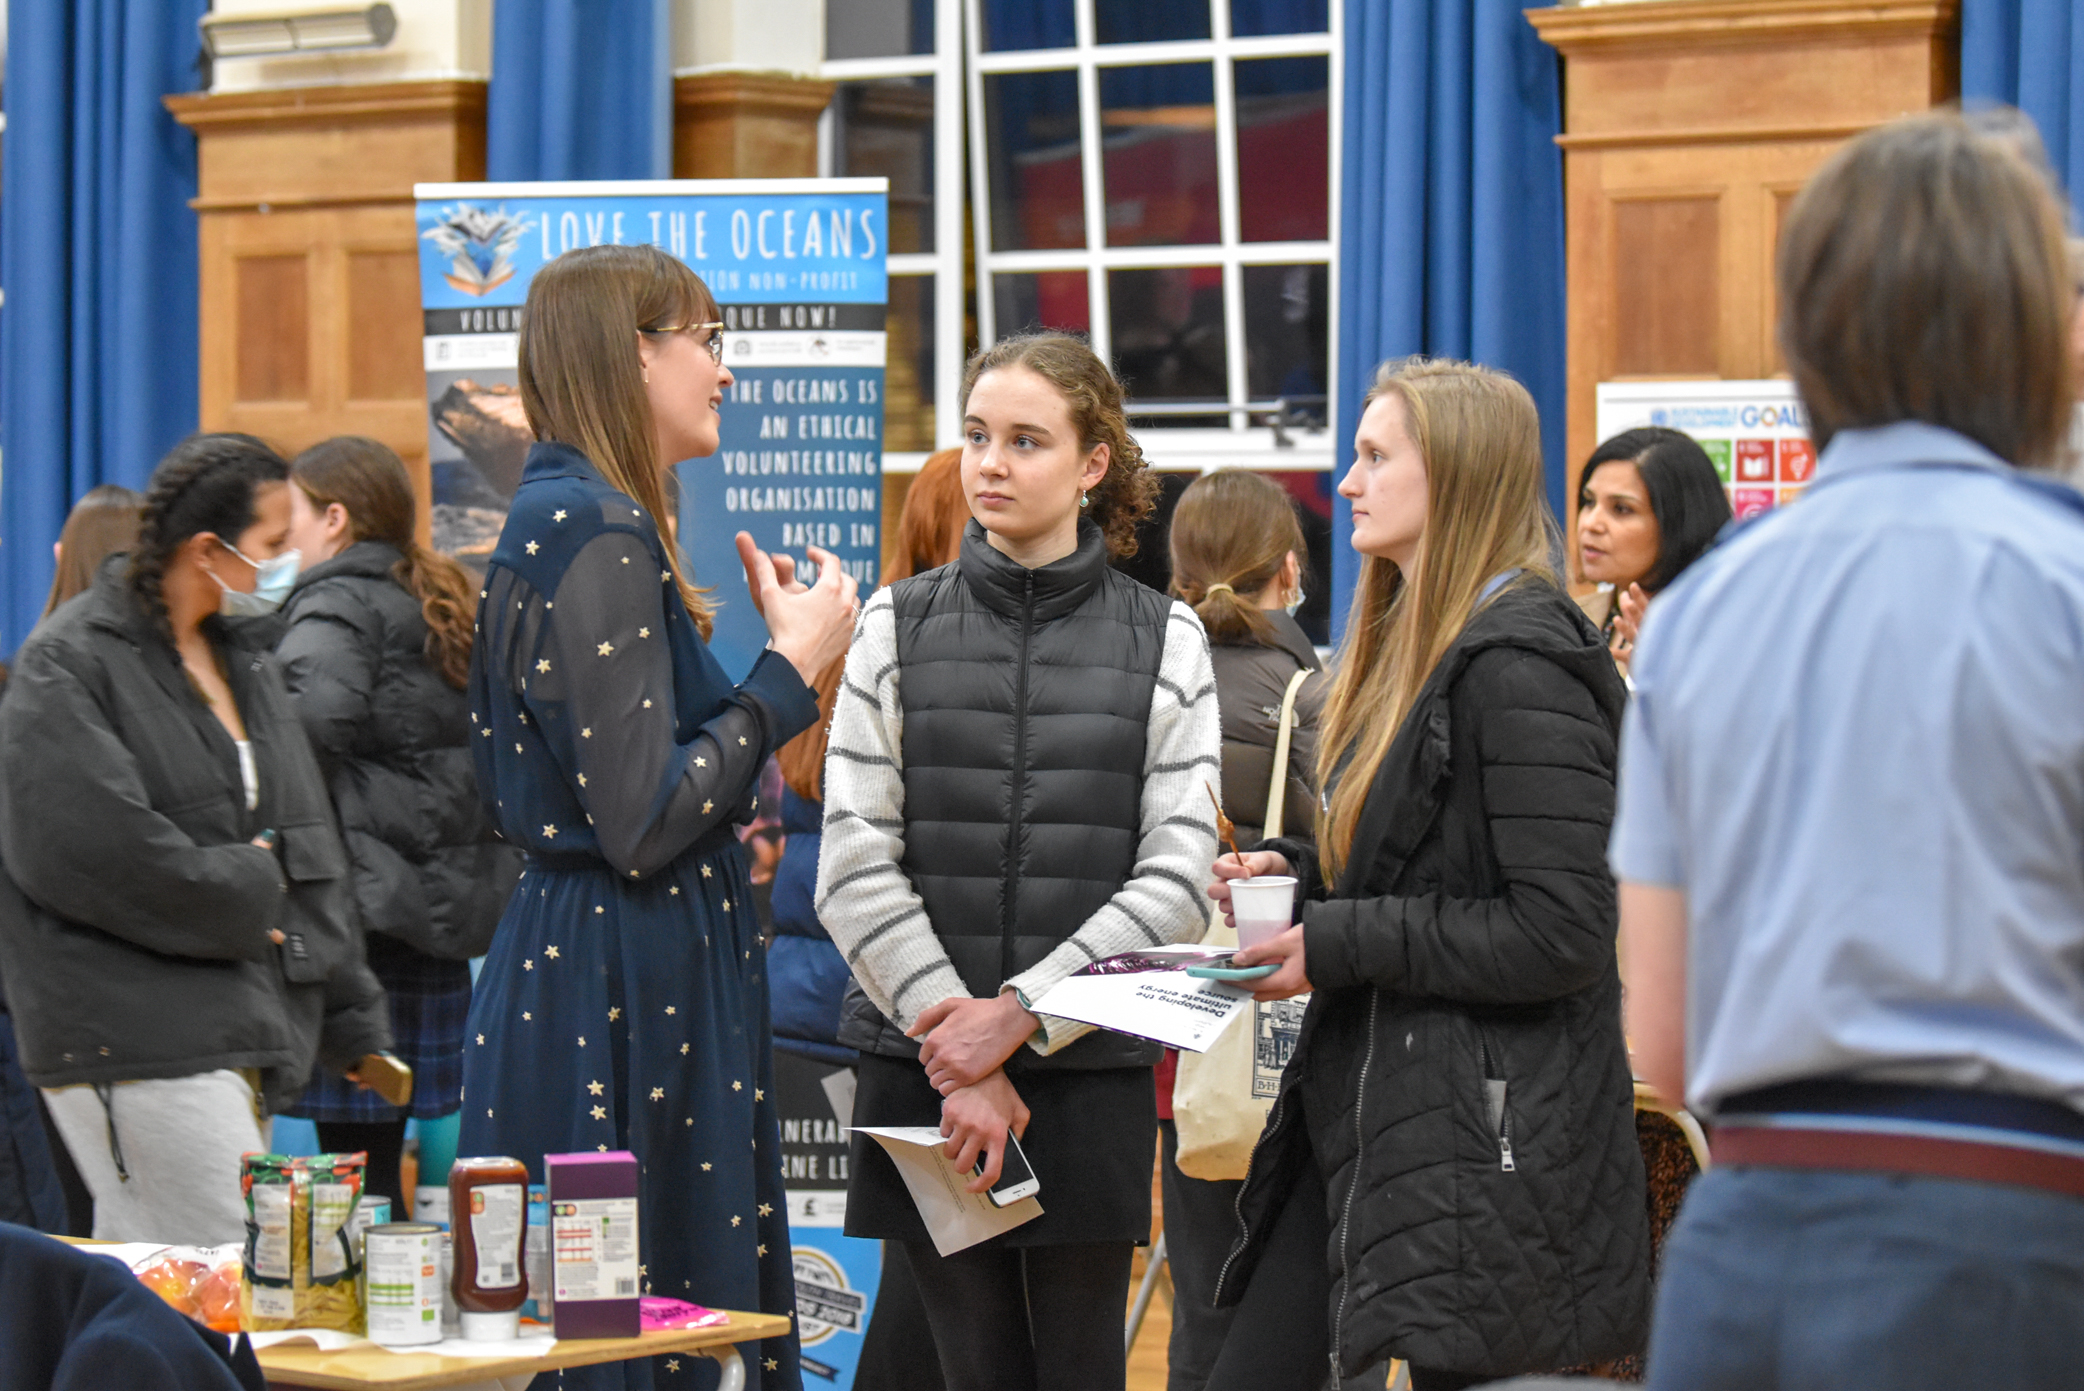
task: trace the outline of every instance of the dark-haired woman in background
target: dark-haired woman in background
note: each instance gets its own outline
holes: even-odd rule
[[[42,623],[22,648],[0,717],[0,852],[25,905],[0,917],[0,951],[27,1075],[40,1086],[95,1199],[98,1238],[212,1245],[240,1239],[245,1230],[238,1157],[266,1145],[259,1117],[302,1092],[316,1058],[342,1072],[390,1044],[380,989],[361,958],[343,854],[321,778],[267,645],[274,625],[240,621],[272,612],[294,573],[286,463],[258,439],[202,434],[177,445],[154,473],[130,564],[105,566],[89,592]]]
[[[1577,528],[1581,577],[1601,587],[1581,604],[1608,640],[1616,661],[1625,675],[1639,625],[1651,600],[1709,547],[1733,514],[1721,479],[1703,448],[1688,434],[1665,427],[1641,427],[1614,436],[1595,449],[1581,476]]]
[[[520,852],[499,842],[478,798],[465,694],[477,591],[458,564],[418,544],[413,484],[392,449],[372,439],[341,436],[305,450],[291,465],[291,541],[306,563],[281,612],[287,626],[276,648],[290,695],[327,781],[348,853],[355,906],[370,966],[386,989],[396,1052],[415,1072],[409,1110],[321,1071],[289,1113],[315,1120],[323,1150],[368,1152],[367,1186],[404,1214],[399,1166],[407,1115],[427,1121],[457,1110],[471,983],[467,960],[486,950],[519,870]]]
[[[48,617],[63,603],[90,588],[102,563],[112,554],[130,552],[136,541],[143,498],[130,488],[105,483],[90,490],[77,501],[69,513],[54,548],[55,573],[43,616]]]

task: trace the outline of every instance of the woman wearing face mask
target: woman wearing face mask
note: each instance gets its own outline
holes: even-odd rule
[[[962,482],[972,516],[957,560],[883,589],[870,601],[848,656],[827,762],[817,909],[867,995],[842,1022],[841,1042],[860,1049],[855,1125],[939,1126],[958,1170],[982,1163],[972,1192],[997,1183],[1011,1129],[1040,1184],[1041,1216],[952,1256],[939,1256],[894,1165],[868,1137],[855,1138],[846,1231],[901,1246],[916,1279],[950,1391],[1105,1391],[1125,1382],[1122,1325],[1133,1245],[1148,1238],[1154,1137],[1153,1044],[1034,1013],[1036,1000],[1075,969],[1117,953],[1199,937],[1206,920],[1197,880],[1216,844],[1207,787],[1220,770],[1217,701],[1205,637],[1191,610],[1109,568],[1109,556],[1128,554],[1156,487],[1126,426],[1119,383],[1085,343],[1057,333],[1003,340],[972,360],[965,375]]]
[[[1648,603],[1709,547],[1733,515],[1728,497],[1710,459],[1697,441],[1682,432],[1664,427],[1641,427],[1614,436],[1596,448],[1581,474],[1577,529],[1581,576],[1600,587],[1581,604],[1600,629],[1624,675]]]
[[[316,1061],[343,1073],[390,1044],[380,988],[361,958],[344,858],[321,777],[268,647],[274,624],[243,621],[271,612],[295,575],[286,463],[262,442],[243,435],[197,435],[177,446],[154,472],[129,563],[105,567],[89,592],[42,623],[23,647],[0,717],[0,856],[24,906],[0,915],[0,952],[28,1076],[39,1085],[95,1199],[97,1238],[217,1245],[243,1236],[238,1156],[267,1146],[261,1120],[302,1091]]]
[[[1219,1279],[1217,1302],[1239,1304],[1210,1391],[1303,1391],[1393,1358],[1409,1362],[1414,1391],[1439,1391],[1609,1359],[1639,1348],[1647,1316],[1645,1193],[1619,1009],[1615,884],[1605,862],[1624,689],[1598,635],[1552,576],[1537,415],[1527,391],[1503,374],[1458,363],[1418,360],[1384,366],[1370,390],[1341,494],[1352,500],[1352,545],[1364,558],[1319,739],[1318,770],[1328,795],[1315,846],[1289,839],[1217,865],[1213,896],[1228,906],[1231,878],[1293,872],[1303,881],[1297,926],[1236,958],[1276,965],[1259,998],[1315,992],[1237,1205],[1245,1231]]]
[[[456,563],[418,544],[412,482],[396,453],[372,439],[341,436],[306,449],[291,465],[291,542],[305,562],[281,613],[285,628],[276,649],[295,708],[325,774],[349,854],[356,910],[370,966],[385,987],[398,1054],[413,1070],[413,1093],[405,1110],[321,1071],[288,1113],[314,1119],[323,1151],[368,1153],[367,1189],[405,1211],[398,1167],[408,1114],[425,1122],[458,1109],[465,1024],[473,988],[467,962],[487,948],[520,868],[520,853],[499,841],[478,797],[465,693],[477,589]]]
[[[461,1152],[518,1156],[540,1182],[545,1153],[629,1149],[639,1159],[643,1291],[717,1307],[794,1312],[763,949],[746,858],[735,828],[757,812],[758,777],[769,756],[817,717],[809,680],[844,650],[856,606],[854,581],[822,550],[818,583],[805,588],[739,534],[748,585],[773,639],[741,683],[733,684],[706,646],[713,605],[685,578],[677,549],[663,533],[666,469],[717,450],[720,400],[729,386],[718,305],[686,264],[652,246],[606,246],[570,251],[536,273],[519,338],[519,379],[535,442],[483,586],[468,690],[479,782],[505,837],[528,857],[477,984],[466,1033]],[[565,1387],[670,1385],[675,1366],[660,1359],[562,1373]],[[793,1331],[745,1357],[750,1388],[800,1386]]]

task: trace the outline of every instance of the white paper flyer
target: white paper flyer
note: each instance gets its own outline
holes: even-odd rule
[[[1251,986],[1189,976],[1185,967],[1196,965],[1228,966],[1234,949],[1197,946],[1153,948],[1109,957],[1085,967],[1057,984],[1035,1001],[1033,1010],[1148,1039],[1190,1052],[1204,1052],[1229,1025],[1252,1004]]]
[[[957,1170],[945,1151],[946,1140],[933,1127],[854,1127],[855,1132],[872,1135],[891,1157],[911,1194],[940,1256],[946,1257],[1041,1216],[1043,1210],[1037,1198],[1025,1198],[1001,1209],[984,1193],[968,1193],[969,1173]]]

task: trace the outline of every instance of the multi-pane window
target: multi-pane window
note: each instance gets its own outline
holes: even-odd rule
[[[1160,467],[1328,468],[1329,351],[1331,336],[1335,20],[1328,0],[964,0],[979,337],[987,341],[1034,326],[1085,332],[1124,377],[1146,450]]]
[[[1148,453],[1160,467],[1327,469],[1332,304],[1337,16],[1331,0],[828,0],[825,75],[840,84],[824,125],[824,171],[890,177],[892,225],[888,465],[901,471],[929,449],[960,439],[952,412],[965,350],[1032,326],[1084,332],[1124,377]]]
[[[827,0],[825,76],[839,84],[821,126],[821,172],[829,175],[884,176],[890,180],[889,300],[885,419],[886,470],[912,471],[928,451],[958,441],[960,424],[936,409],[955,400],[966,344],[973,335],[966,322],[960,9],[952,0]]]

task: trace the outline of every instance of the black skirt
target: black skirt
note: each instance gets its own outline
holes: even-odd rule
[[[1148,1242],[1157,1127],[1152,1067],[1091,1070],[1051,1069],[1014,1072],[1013,1084],[1032,1114],[1021,1148],[1040,1183],[1042,1216],[980,1244],[980,1248]],[[896,1167],[873,1137],[855,1134],[851,1142],[852,1169],[844,1231],[850,1236],[921,1243],[931,1240]],[[942,1103],[917,1061],[862,1054],[852,1121],[854,1125],[939,1127]]]

